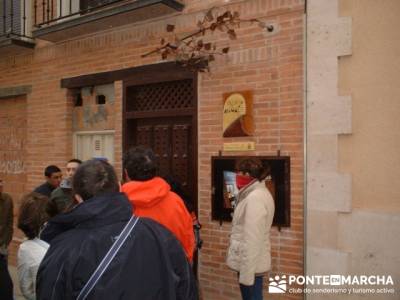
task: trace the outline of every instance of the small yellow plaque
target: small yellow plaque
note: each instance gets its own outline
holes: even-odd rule
[[[223,137],[228,137],[251,136],[254,134],[253,106],[252,91],[242,91],[240,92],[227,93],[223,94],[224,99],[223,114]]]
[[[255,149],[255,142],[254,142],[248,141],[250,142],[238,142],[224,143],[223,146],[223,150],[226,151],[254,151]]]

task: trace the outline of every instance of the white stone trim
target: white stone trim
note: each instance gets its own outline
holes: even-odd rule
[[[307,95],[306,99],[307,111],[307,140],[306,199],[306,226],[305,230],[306,240],[306,260],[305,271],[306,275],[335,274],[347,274],[351,265],[351,251],[345,251],[339,248],[338,238],[340,234],[338,226],[325,233],[330,234],[336,239],[324,245],[317,236],[325,234],[321,229],[307,228],[307,214],[311,215],[317,220],[324,222],[320,228],[327,228],[332,225],[338,224],[340,213],[352,213],[352,179],[350,174],[343,174],[338,171],[339,152],[338,147],[338,135],[343,134],[350,134],[352,130],[352,123],[351,96],[343,96],[338,94],[338,57],[347,55],[351,55],[351,17],[338,17],[338,0],[308,0],[307,5]],[[321,295],[317,296],[306,296],[307,299],[319,299]],[[328,221],[324,217],[327,213],[331,215]]]

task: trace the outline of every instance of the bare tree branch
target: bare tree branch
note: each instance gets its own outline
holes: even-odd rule
[[[176,62],[186,67],[192,68],[202,72],[209,71],[209,63],[215,60],[215,55],[226,55],[231,48],[225,47],[219,50],[215,42],[208,42],[204,41],[208,34],[212,33],[216,30],[226,33],[230,40],[234,40],[238,37],[234,28],[239,28],[241,23],[247,22],[252,24],[257,23],[259,27],[268,29],[268,31],[272,31],[273,27],[257,19],[241,19],[237,11],[232,12],[228,10],[218,16],[214,14],[214,8],[210,8],[202,19],[197,22],[198,29],[191,33],[181,38],[174,33],[175,29],[175,25],[168,24],[166,30],[169,34],[173,33],[173,42],[166,40],[171,40],[164,36],[160,42],[161,46],[142,55],[143,58],[156,53],[160,54],[163,60],[173,57]]]

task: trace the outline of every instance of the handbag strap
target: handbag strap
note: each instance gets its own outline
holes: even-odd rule
[[[125,242],[127,238],[132,231],[136,225],[139,219],[138,217],[132,216],[121,232],[119,236],[115,241],[96,269],[80,292],[76,299],[79,300],[83,300],[87,298],[87,297],[99,280],[108,267],[109,265]]]

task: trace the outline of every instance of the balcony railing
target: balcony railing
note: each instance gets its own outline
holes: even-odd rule
[[[10,38],[18,38],[26,40],[31,38],[31,11],[30,0],[0,0],[0,14],[1,18],[0,23],[0,41]]]
[[[92,12],[97,11],[110,5],[119,3],[128,1],[124,0],[55,0],[34,0],[34,12],[35,26],[39,28],[45,25],[51,25]]]
[[[183,10],[184,6],[181,1],[177,0],[0,0],[0,47],[17,46],[22,46],[28,48],[33,48],[34,44],[34,38],[39,38],[54,42],[72,38],[78,36],[115,27],[159,17],[178,12]]]
[[[34,24],[33,37],[55,42],[73,38],[87,34],[121,26],[182,11],[185,6],[178,0],[33,0],[33,14]]]

